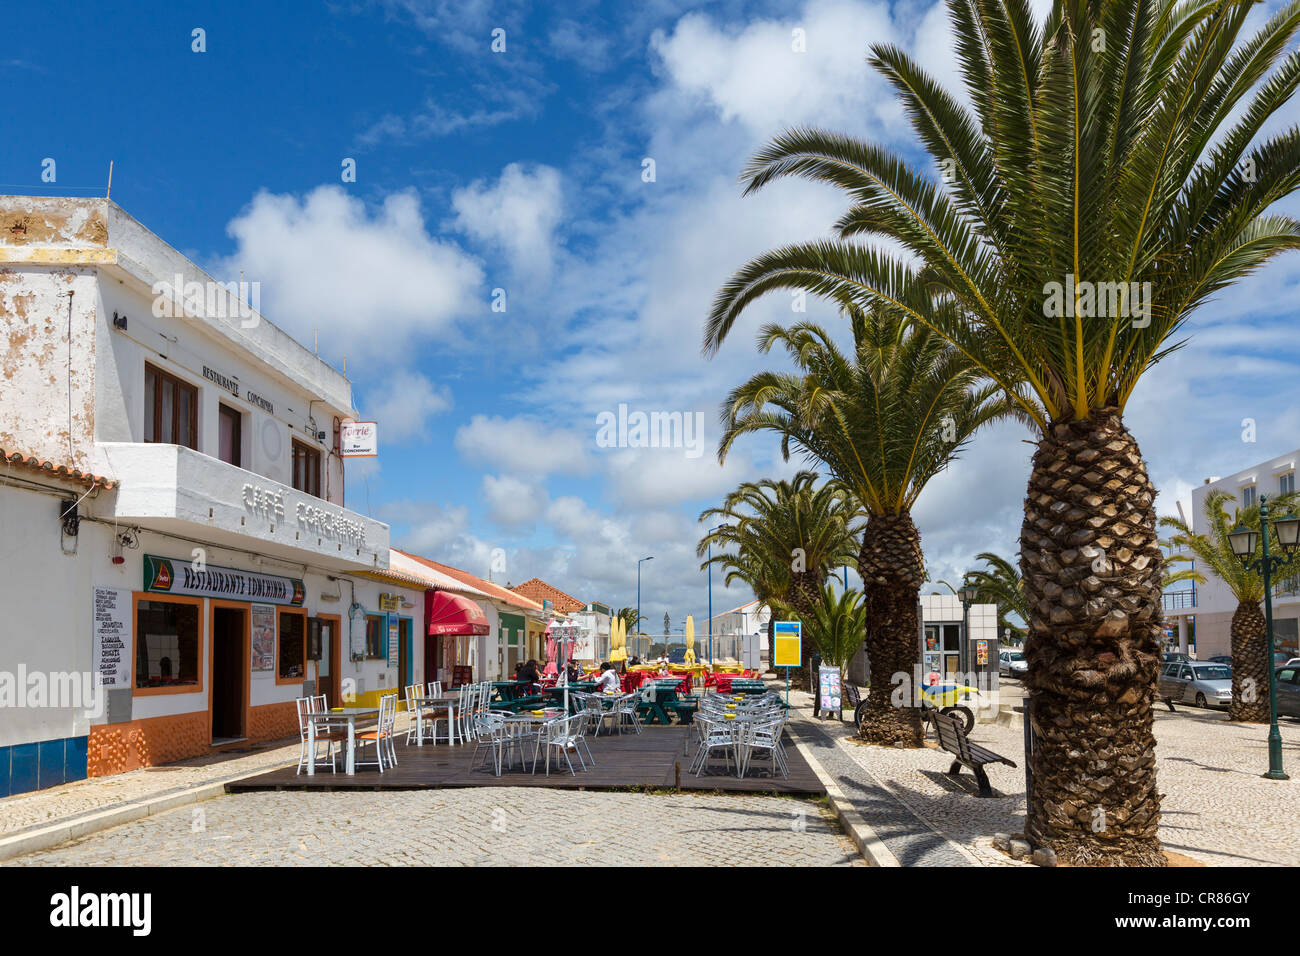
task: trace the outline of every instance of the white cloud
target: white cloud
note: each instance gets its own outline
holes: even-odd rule
[[[455,446],[467,459],[514,474],[545,475],[557,473],[575,475],[585,474],[591,469],[586,446],[591,440],[570,431],[551,428],[533,419],[525,417],[505,418],[497,416],[475,415],[468,424],[458,429],[455,438]]]
[[[755,20],[738,29],[719,26],[702,14],[694,13],[681,17],[670,34],[657,30],[650,44],[675,88],[708,104],[726,122],[738,121],[756,132],[768,136],[787,126],[807,122],[860,125],[865,118],[891,122],[900,114],[880,79],[865,63],[870,43],[894,42],[897,36],[887,5],[855,3],[847,0],[811,0],[800,14],[777,20]],[[796,52],[794,30],[803,30],[805,52]]]
[[[508,475],[499,476],[487,474],[483,477],[482,490],[489,507],[489,517],[500,526],[509,529],[529,528],[540,519],[545,511],[548,497],[545,489],[536,482]]]
[[[450,390],[445,386],[436,386],[421,374],[407,370],[399,370],[389,375],[366,392],[368,400],[362,414],[363,419],[378,422],[381,443],[400,443],[424,433],[429,418],[450,408],[452,401]]]
[[[516,162],[505,167],[497,182],[491,186],[480,180],[452,194],[452,207],[457,212],[452,226],[477,240],[503,250],[512,268],[528,278],[545,278],[551,273],[555,248],[555,229],[561,217],[563,201],[560,174],[556,169],[541,164],[529,170]]]
[[[374,211],[338,186],[321,186],[302,198],[261,192],[226,228],[238,247],[221,265],[227,276],[243,271],[247,280],[261,282],[262,304],[269,318],[300,341],[310,342],[318,329],[321,352],[336,362],[345,355],[373,360],[401,350],[411,339],[443,331],[456,317],[482,312],[486,305],[482,269],[478,262],[454,244],[434,238],[428,232],[414,192],[393,193]]]

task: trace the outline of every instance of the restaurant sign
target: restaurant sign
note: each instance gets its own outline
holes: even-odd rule
[[[297,606],[302,606],[305,601],[305,588],[301,580],[256,572],[207,565],[197,561],[189,562],[145,554],[143,563],[145,591],[180,595]]]

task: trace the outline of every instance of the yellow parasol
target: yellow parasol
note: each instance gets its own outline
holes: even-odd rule
[[[614,618],[611,622],[611,649],[610,658],[611,662],[616,662],[626,660],[627,656],[625,645],[626,638],[625,633],[625,622],[620,618]]]
[[[692,666],[696,661],[696,656],[694,651],[695,639],[693,616],[688,615],[686,619],[685,630],[686,651],[685,656],[685,663]]]

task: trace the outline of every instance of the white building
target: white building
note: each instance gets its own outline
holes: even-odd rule
[[[1231,653],[1230,624],[1238,603],[1225,583],[1208,569],[1197,566],[1207,579],[1204,585],[1167,592],[1164,597],[1166,619],[1179,627],[1180,649],[1186,650],[1187,620],[1195,620],[1195,656],[1202,660]],[[1297,464],[1300,460],[1300,448],[1222,478],[1207,479],[1193,490],[1191,523],[1194,533],[1205,534],[1210,531],[1204,509],[1206,496],[1213,490],[1222,490],[1234,496],[1237,503],[1228,502],[1226,507],[1230,515],[1235,507],[1255,505],[1261,496],[1267,497],[1295,490]],[[1275,646],[1277,650],[1295,656],[1300,655],[1300,581],[1293,579],[1274,582],[1273,609]]]
[[[335,701],[348,688],[363,698],[421,677],[423,587],[366,576],[389,565],[389,527],[346,508],[338,426],[357,417],[348,380],[270,322],[108,200],[0,197],[0,310],[8,335],[0,379],[0,446],[6,463],[1,492],[0,599],[11,617],[0,638],[0,794],[194,756],[229,741],[279,738],[298,732],[294,698],[321,688]],[[67,677],[105,676],[103,706],[72,698]]]
[[[747,603],[716,615],[711,620],[716,660],[742,660],[741,638],[758,635],[761,660],[770,661],[770,655],[768,627],[771,617],[771,609],[756,599]],[[701,659],[708,660],[708,626],[696,634],[697,654]]]

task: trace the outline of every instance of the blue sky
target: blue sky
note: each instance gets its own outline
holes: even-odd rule
[[[380,421],[381,458],[349,472],[348,505],[392,523],[394,543],[486,575],[491,549],[504,548],[512,583],[537,575],[581,598],[634,605],[637,557],[656,555],[645,568],[642,607],[650,621],[704,616],[708,594],[694,554],[697,514],[742,480],[792,473],[768,440],[744,442],[721,468],[715,460],[717,404],[727,389],[763,365],[751,337],[763,321],[790,317],[788,299],[762,302],[710,362],[698,350],[711,294],[747,258],[779,243],[825,235],[843,203],[830,189],[787,182],[742,200],[735,179],[748,154],[787,125],[821,124],[882,141],[917,158],[899,108],[863,61],[870,42],[898,42],[951,87],[956,82],[945,15],[935,4],[819,0],[785,3],[527,5],[394,0],[390,2],[133,4],[87,13],[81,4],[24,5],[7,12],[0,181],[8,192],[87,194],[99,191],[114,160],[113,198],[157,234],[221,277],[260,281],[265,314],[339,366],[345,357],[362,415]],[[1201,481],[1300,446],[1294,302],[1300,265],[1293,256],[1224,296],[1193,323],[1194,343],[1151,373],[1127,413],[1160,491],[1162,512]],[[934,577],[955,580],[982,549],[1014,554],[1030,449],[1017,425],[994,428],[926,492],[916,514]],[[704,449],[599,448],[596,417],[618,409],[704,414]],[[749,598],[714,581],[715,613]],[[40,185],[41,161],[57,160],[57,189]],[[1241,442],[1242,419],[1256,419],[1256,443]],[[505,290],[506,312],[492,312],[493,289]],[[355,160],[356,182],[341,181],[342,162]],[[831,310],[812,304],[808,316],[834,321]],[[203,29],[206,52],[192,51],[194,29]],[[505,51],[492,52],[493,30],[504,30]]]

